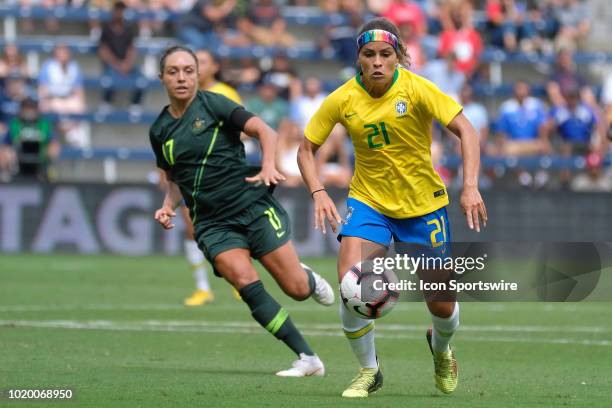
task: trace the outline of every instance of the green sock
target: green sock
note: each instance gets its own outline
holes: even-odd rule
[[[301,353],[312,356],[314,353],[292,322],[288,314],[266,291],[261,281],[258,280],[244,287],[239,291],[242,298],[248,305],[255,320],[278,339],[282,341],[292,350],[298,355]]]

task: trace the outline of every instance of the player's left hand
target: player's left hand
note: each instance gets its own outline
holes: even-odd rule
[[[254,176],[245,178],[245,181],[256,184],[263,183],[268,187],[272,184],[277,184],[281,181],[283,181],[287,178],[277,170],[275,166],[264,166],[258,174]]]
[[[477,232],[480,232],[480,218],[485,228],[488,218],[486,207],[477,187],[465,187],[461,195],[460,204],[466,217],[468,225],[470,229],[476,229]]]

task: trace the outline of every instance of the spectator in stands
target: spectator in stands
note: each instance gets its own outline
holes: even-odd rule
[[[597,105],[596,99],[586,79],[578,73],[576,65],[573,59],[573,53],[566,49],[562,49],[557,55],[556,64],[553,72],[548,79],[546,87],[547,94],[551,105],[556,106],[561,106],[567,103],[563,95],[574,89],[579,89],[581,94],[581,99],[594,109]]]
[[[310,119],[318,109],[327,95],[322,90],[321,82],[317,77],[312,76],[306,78],[304,82],[304,88],[303,92],[300,90],[298,95],[294,96],[290,103],[291,118],[298,126],[300,132],[303,132],[307,124]]]
[[[18,114],[22,102],[30,93],[25,78],[24,78],[18,74],[13,74],[4,79],[4,87],[0,89],[0,123],[7,123],[10,118]]]
[[[521,50],[526,53],[539,52],[547,55],[552,53],[554,48],[552,41],[557,34],[559,25],[553,11],[551,1],[547,0],[540,1],[536,0],[528,0],[526,6],[526,13],[525,18],[519,30],[519,40]]]
[[[303,134],[298,124],[288,119],[282,119],[278,128],[278,141],[277,168],[286,178],[282,183],[288,187],[294,187],[302,185],[303,181],[301,175],[297,162],[297,155],[298,149],[303,139]]]
[[[603,161],[601,155],[595,152],[592,152],[586,156],[586,171],[575,176],[572,180],[570,186],[571,190],[579,192],[612,192],[612,174],[603,172]]]
[[[550,5],[550,1],[529,0],[525,1],[517,0],[487,0],[486,11],[488,26],[491,33],[491,41],[492,45],[503,48],[510,52],[521,51],[527,53],[542,51],[548,54],[552,48],[547,40],[552,39],[558,30],[558,24]]]
[[[15,44],[7,43],[4,47],[2,54],[0,56],[0,80],[1,80],[9,76],[20,76],[26,78],[29,76],[27,66],[25,60],[20,53],[19,50]]]
[[[474,28],[473,19],[473,9],[469,1],[461,1],[455,5],[449,6],[448,16],[443,24],[443,31],[440,36],[440,41],[438,51],[439,55],[444,57],[453,52],[457,58],[455,68],[463,73],[469,78],[478,65],[483,46],[481,37],[478,31]]]
[[[387,10],[387,9],[394,0],[365,0],[366,5],[369,12],[376,15],[382,15],[383,12]]]
[[[401,37],[406,49],[407,53],[410,57],[410,69],[417,73],[420,72],[424,65],[426,58],[425,53],[421,45],[421,39],[416,30],[417,30],[416,25],[412,22],[409,21],[399,22],[398,27]]]
[[[555,41],[557,49],[564,49],[575,50],[581,47],[589,34],[591,26],[589,20],[589,14],[588,5],[582,0],[559,0],[557,5],[554,9],[556,19],[559,21],[559,30]]]
[[[123,0],[126,4],[127,8],[139,13],[146,13],[139,18],[138,23],[138,36],[142,38],[151,38],[154,32],[160,32],[163,27],[163,22],[159,19],[153,16],[152,13],[157,12],[163,9],[165,4],[164,0]]]
[[[457,100],[460,92],[466,80],[465,75],[461,72],[455,69],[457,59],[454,52],[449,52],[444,57],[427,62],[420,73],[439,87],[441,91],[447,94]]]
[[[224,44],[234,46],[244,46],[248,45],[248,38],[243,35],[239,32],[235,28],[238,17],[238,0],[198,0],[190,11],[183,16],[179,21],[177,27],[177,37],[187,45],[193,49],[208,49]]]
[[[580,100],[580,92],[578,88],[574,88],[566,90],[564,97],[566,104],[553,107],[550,114],[552,127],[559,135],[563,142],[561,149],[562,153],[568,155],[572,154],[585,155],[592,149],[592,144],[593,136],[598,127],[598,121],[596,113],[587,105]]]
[[[605,132],[609,140],[612,140],[612,73],[609,73],[604,81],[602,93],[601,98],[604,108],[605,122]],[[602,147],[601,151],[604,151]]]
[[[282,119],[287,118],[289,109],[287,101],[280,97],[279,96],[279,90],[277,86],[270,76],[265,76],[258,90],[258,95],[247,102],[246,106],[247,110],[254,113],[267,123],[272,129],[277,129]]]
[[[463,113],[473,126],[479,138],[480,150],[482,156],[495,155],[497,154],[494,144],[490,143],[489,136],[489,127],[490,125],[486,108],[474,99],[474,91],[472,86],[467,82],[461,89],[458,100],[463,107]],[[447,186],[452,182],[455,187],[460,188],[463,184],[463,166],[461,165],[452,172],[441,163],[440,159],[443,154],[444,145],[435,139],[432,145],[432,157],[435,168]],[[481,174],[479,178],[479,184],[480,188],[486,189],[491,187],[492,180],[495,176],[493,169],[486,168],[481,166]],[[446,138],[447,145],[451,143],[455,154],[461,155],[461,147],[456,137]],[[436,142],[439,146],[434,146]]]
[[[317,171],[321,178],[321,182],[326,186],[333,186],[341,188],[347,188],[351,182],[352,174],[351,158],[352,152],[352,144],[347,143],[346,131],[342,125],[336,124],[327,139],[325,144],[320,147],[317,152],[316,159]],[[351,146],[350,151],[348,146]]]
[[[326,186],[334,186],[342,188],[348,187],[352,176],[351,159],[345,131],[341,125],[335,126],[325,144],[317,152],[316,163],[322,183]],[[304,138],[303,131],[297,123],[284,118],[279,125],[278,160],[277,168],[287,179],[282,184],[292,187],[302,185],[303,181],[297,162],[297,155],[298,149]]]
[[[262,73],[257,60],[253,58],[246,57],[239,60],[239,65],[237,66],[228,58],[220,59],[220,67],[219,71],[221,80],[233,86],[249,90],[254,90],[257,84],[261,79]]]
[[[443,28],[442,22],[448,19],[448,13],[446,9],[448,8],[445,3],[449,3],[448,1],[430,0],[419,0],[419,3],[426,17],[427,29],[428,34],[436,36],[442,32]],[[449,26],[446,23],[445,26]]]
[[[425,15],[420,5],[416,1],[410,0],[392,0],[385,9],[381,13],[382,17],[386,18],[398,26],[398,27],[403,24],[410,24],[413,28],[414,35],[417,37],[421,37],[426,32],[427,26]]]
[[[521,80],[516,83],[514,89],[514,98],[507,100],[500,106],[499,115],[496,126],[498,135],[499,152],[504,155],[517,156],[547,153],[550,149],[548,139],[544,104],[538,99],[530,96],[530,87],[528,83]]]
[[[59,30],[59,21],[51,11],[57,7],[64,6],[71,6],[78,7],[82,6],[84,0],[73,0],[75,1],[67,0],[19,0],[20,6],[25,9],[28,9],[34,6],[42,7],[48,10],[49,12],[44,20],[45,27],[48,32],[51,33],[57,34]],[[30,18],[22,18],[23,28],[24,32],[31,32],[34,28],[34,24]]]
[[[101,21],[98,16],[103,12],[111,12],[113,5],[113,0],[89,0],[88,5],[90,11],[94,17],[89,20],[90,30],[90,39],[93,41],[99,41],[101,35],[102,29]]]
[[[448,186],[452,183],[453,179],[453,175],[452,171],[443,164],[442,165],[442,160],[445,154],[444,152],[445,148],[443,143],[439,139],[438,137],[433,137],[431,146],[432,164],[436,172],[440,177],[446,186]]]
[[[511,52],[517,51],[518,43],[518,33],[525,17],[523,8],[521,3],[518,3],[514,0],[487,0],[486,7],[486,15],[491,37],[491,44]]]
[[[551,151],[549,139],[547,119],[543,102],[534,97],[530,96],[530,85],[526,82],[521,80],[515,83],[514,92],[514,98],[506,101],[500,106],[498,120],[496,126],[498,136],[497,145],[495,152],[505,156],[525,156],[543,154],[547,154]],[[543,170],[537,171],[534,175],[522,168],[518,168],[510,173],[516,176],[519,183],[522,187],[534,186],[538,188],[544,187],[549,182],[549,174]]]
[[[489,121],[486,108],[481,104],[475,101],[473,97],[474,92],[472,86],[469,84],[465,84],[461,90],[459,97],[459,101],[463,107],[463,112],[466,117],[474,127],[479,137],[481,151],[483,155],[493,154],[492,148],[489,144],[488,136],[489,134]]]
[[[355,64],[357,60],[357,52],[355,46],[355,39],[361,26],[364,22],[364,8],[362,3],[357,0],[343,2],[342,6],[338,5],[339,9],[337,11],[343,18],[340,22],[325,27],[325,33],[320,42],[323,55],[328,56],[332,55],[341,62],[344,68],[340,75],[346,79],[355,74]]]
[[[135,27],[128,24],[124,18],[124,12],[127,6],[122,0],[114,3],[110,21],[103,25],[98,52],[103,64],[103,74],[113,82],[104,92],[102,110],[108,112],[111,108],[111,103],[117,86],[116,82],[123,81],[128,81],[136,87],[132,95],[130,110],[131,115],[141,113],[141,103],[145,84],[141,74],[136,65],[137,51],[134,42],[136,35]]]
[[[295,42],[294,37],[286,31],[286,23],[280,12],[279,7],[271,0],[257,0],[251,2],[244,17],[239,19],[237,25],[242,34],[254,43],[270,47],[274,46],[291,47]]]
[[[22,178],[34,178],[42,180],[48,180],[47,166],[59,155],[60,145],[53,135],[51,122],[41,116],[36,100],[27,98],[22,101],[18,116],[11,119],[8,126],[8,130],[4,139],[0,155],[0,169],[15,172]]]
[[[38,93],[41,112],[53,112],[61,115],[68,114],[80,114],[86,111],[86,103],[81,70],[79,64],[72,57],[69,49],[65,44],[60,44],[55,47],[52,58],[44,62],[39,73],[38,84]],[[59,124],[60,130],[66,141],[75,147],[86,148],[90,146],[89,128],[87,122],[78,122],[71,120],[62,120]]]
[[[284,54],[278,54],[273,57],[272,65],[270,69],[266,70],[262,73],[262,78],[265,77],[269,79],[278,88],[279,96],[287,101],[292,99],[291,94],[294,93],[294,89],[299,86],[299,79],[296,71],[291,65],[289,58]]]

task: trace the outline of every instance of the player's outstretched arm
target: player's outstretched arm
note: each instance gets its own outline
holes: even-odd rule
[[[463,113],[459,113],[448,125],[447,128],[461,139],[461,147],[463,162],[463,189],[460,201],[461,206],[465,214],[469,228],[480,232],[480,217],[485,227],[488,218],[486,208],[483,200],[478,189],[478,178],[480,163],[480,149],[478,136],[474,128]]]
[[[176,216],[175,210],[182,200],[182,196],[179,187],[174,183],[166,172],[165,176],[167,183],[167,188],[162,207],[155,212],[155,220],[159,222],[163,227],[165,229],[170,229],[175,226],[171,219]]]
[[[319,229],[325,234],[326,232],[325,221],[326,218],[335,234],[337,231],[337,225],[341,222],[341,218],[338,213],[335,205],[327,193],[318,176],[314,155],[320,146],[315,144],[305,138],[299,147],[297,159],[301,174],[307,187],[309,190],[314,201],[315,229]]]
[[[271,184],[277,184],[287,178],[276,169],[275,158],[275,149],[278,138],[276,132],[257,116],[253,116],[245,123],[243,131],[250,136],[259,139],[262,151],[262,169],[258,174],[252,177],[247,177],[245,180],[252,183],[264,183],[267,187]]]

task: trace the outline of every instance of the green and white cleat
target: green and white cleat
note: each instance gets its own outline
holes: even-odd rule
[[[359,374],[354,378],[348,388],[343,392],[342,397],[347,398],[366,398],[371,394],[382,388],[383,382],[383,376],[379,366],[379,369],[369,368],[360,368]]]
[[[432,329],[430,328],[427,332],[426,337],[430,350],[433,355],[436,387],[442,392],[446,394],[450,394],[454,392],[458,383],[458,364],[453,350],[451,349],[445,352],[434,352],[432,346]]]

